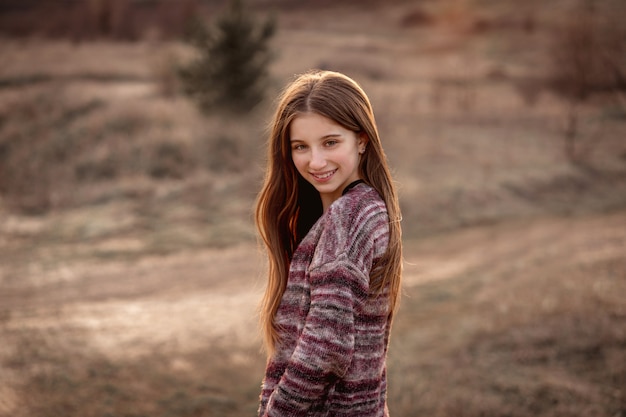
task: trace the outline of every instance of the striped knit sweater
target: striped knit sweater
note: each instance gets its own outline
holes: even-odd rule
[[[389,316],[389,295],[386,288],[381,294],[370,294],[369,282],[372,265],[386,251],[389,235],[388,216],[384,202],[372,187],[362,183],[349,190],[346,194],[334,202],[315,224],[300,244],[292,257],[286,289],[275,318],[281,339],[268,363],[262,389],[259,416],[347,416],[371,417],[388,416],[386,401],[386,357],[390,327]]]

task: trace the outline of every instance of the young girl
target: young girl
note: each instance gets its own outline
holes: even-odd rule
[[[397,197],[378,134],[369,99],[357,83],[343,74],[327,71],[313,71],[300,76],[287,87],[281,97],[271,128],[266,177],[256,205],[256,222],[269,256],[269,278],[262,306],[261,320],[269,357],[261,394],[259,416],[387,416],[386,395],[386,356],[392,319],[400,288],[401,266],[401,243],[400,212]]]

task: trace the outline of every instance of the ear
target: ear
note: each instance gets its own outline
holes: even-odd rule
[[[366,148],[369,141],[369,137],[368,136],[365,132],[362,132],[358,134],[357,140],[357,144],[359,152],[359,154],[363,154],[364,153]]]

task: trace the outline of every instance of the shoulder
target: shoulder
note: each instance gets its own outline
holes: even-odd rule
[[[327,222],[349,230],[352,229],[373,226],[372,222],[376,224],[381,223],[388,224],[388,216],[385,202],[374,188],[366,184],[362,183],[349,190],[345,195],[338,199],[329,207],[327,215]]]
[[[362,266],[364,271],[368,271],[372,260],[382,255],[386,249],[389,232],[389,220],[385,204],[375,189],[365,184],[359,184],[333,203],[324,215],[321,232],[316,248],[312,266],[324,265],[339,259]]]

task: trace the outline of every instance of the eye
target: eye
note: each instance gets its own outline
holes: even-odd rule
[[[295,144],[292,146],[292,150],[297,151],[301,151],[306,149],[306,145],[302,144]]]
[[[339,142],[336,140],[333,139],[329,140],[325,142],[325,146],[330,147],[334,146]]]

